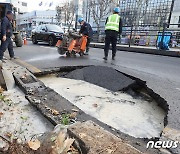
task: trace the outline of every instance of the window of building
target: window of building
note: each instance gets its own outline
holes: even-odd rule
[[[27,7],[27,3],[23,2],[22,1],[22,6],[23,6]]]

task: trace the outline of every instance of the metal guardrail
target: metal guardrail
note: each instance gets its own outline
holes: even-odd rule
[[[174,47],[178,46],[178,43],[180,46],[180,24],[164,24],[163,26],[153,25],[132,25],[131,27],[127,26],[124,26],[123,28],[121,40],[118,40],[119,44],[122,44],[127,45],[130,47],[132,46],[130,45],[145,46],[157,46],[157,42],[158,32],[161,32],[162,34],[162,42],[165,35],[166,37],[165,32],[171,32],[172,34],[171,36],[170,47]],[[98,28],[100,29],[99,34],[97,31],[97,27],[93,27],[94,32],[93,41],[96,42],[104,42],[105,36],[105,32],[104,28],[106,27],[102,27]],[[177,26],[177,28],[170,28],[173,26]]]

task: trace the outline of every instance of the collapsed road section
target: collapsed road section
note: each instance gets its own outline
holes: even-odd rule
[[[136,148],[143,152],[158,153],[158,150],[152,149],[146,149],[147,138],[159,137],[164,127],[167,123],[166,120],[167,110],[162,108],[158,107],[159,102],[154,101],[148,94],[142,90],[143,88],[138,85],[135,80],[133,80],[127,76],[122,74],[118,74],[125,79],[127,78],[130,82],[123,87],[115,89],[118,89],[113,91],[103,88],[103,85],[97,85],[90,83],[86,81],[67,79],[68,75],[71,74],[74,69],[68,68],[68,73],[65,69],[63,72],[57,72],[57,76],[51,75],[49,80],[47,76],[41,77],[39,81],[35,76],[28,72],[23,73],[14,72],[14,77],[17,83],[21,89],[25,92],[26,96],[30,103],[34,106],[49,120],[55,125],[62,123],[67,125],[75,123],[78,121],[84,122],[90,120],[96,123],[107,130],[126,141]],[[54,80],[56,77],[55,84],[57,85],[57,89],[50,86],[48,87],[43,84],[40,80],[44,79],[45,84],[47,84],[45,80],[53,81],[52,76]],[[95,67],[93,66],[85,69],[93,69],[98,72],[96,69],[104,69],[106,70],[110,68],[104,67]],[[136,126],[142,122],[142,127],[145,127],[140,129]],[[99,76],[97,72],[95,76],[98,76],[104,80],[106,80],[102,78],[102,71]],[[112,69],[111,72],[113,77],[113,72],[120,73]],[[134,125],[132,130],[126,128],[133,126],[131,124],[131,123]],[[57,90],[62,89],[64,90],[62,94]],[[75,83],[75,87],[71,87],[71,86],[73,81]],[[108,108],[112,108],[110,107],[112,106],[114,110],[109,111]],[[153,132],[145,132],[148,128]],[[70,100],[68,94],[74,94],[69,96],[71,96],[72,100]],[[109,119],[103,117],[104,115],[109,116]],[[80,90],[78,94],[73,92]],[[62,75],[67,78],[58,77]],[[135,121],[136,113],[138,118]],[[92,94],[92,98],[88,96]],[[72,102],[76,99],[76,103]],[[142,109],[142,112],[137,113]],[[94,78],[92,81],[96,82]],[[92,99],[96,101],[92,102]],[[97,111],[96,115],[94,113]],[[92,93],[94,90],[94,94]],[[103,99],[103,95],[105,96]],[[84,100],[84,96],[86,97]],[[122,86],[121,84],[118,85]],[[156,116],[155,118],[154,113]],[[77,103],[78,101],[79,105]]]
[[[111,68],[99,66],[90,66],[92,67],[87,67],[73,71],[62,76],[67,77],[65,78],[58,77],[51,75],[39,78],[47,87],[49,87],[65,98],[70,102],[75,105],[87,114],[93,117],[126,134],[139,138],[148,138],[159,137],[161,132],[164,128],[164,119],[166,116],[165,111],[161,108],[158,105],[150,96],[148,98],[144,99],[137,94],[131,89],[136,85],[135,81],[131,79]],[[124,93],[125,89],[134,93],[133,96],[130,95],[125,92]],[[74,78],[72,79],[66,79],[68,78]]]

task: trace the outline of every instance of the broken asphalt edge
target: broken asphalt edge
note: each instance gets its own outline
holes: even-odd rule
[[[144,81],[140,79],[130,75],[124,73],[118,70],[115,71],[117,71],[134,80],[138,83],[136,84],[139,85],[139,86],[144,88],[151,97],[155,100],[156,100],[156,101],[161,108],[166,112],[166,117],[164,119],[164,126],[165,128],[168,124],[168,116],[169,106],[166,100],[160,96],[160,95],[156,93],[150,88],[146,85],[146,81]],[[138,87],[134,87],[137,89],[138,89]]]
[[[26,95],[26,97],[30,103],[38,109],[53,125],[56,125],[60,123],[59,119],[61,118],[52,116],[50,113],[49,114],[45,108],[45,104],[41,103],[44,101],[39,102],[35,102],[32,98],[32,92],[44,91],[45,90],[50,91],[59,98],[59,103],[64,98],[58,94],[53,90],[47,87],[31,73],[29,71],[28,74],[29,75],[37,82],[30,83],[28,84],[24,84],[20,78],[22,74],[18,74],[14,73],[13,75],[16,83],[20,88]],[[117,136],[126,141],[131,145],[139,150],[143,151],[147,151],[151,153],[158,153],[158,150],[150,149],[146,149],[146,144],[149,140],[145,138],[135,138],[121,132],[120,131],[113,128],[90,116],[86,114],[81,110],[77,109],[79,110],[79,115],[81,123],[82,122],[89,120],[91,120],[107,130],[116,136]],[[57,71],[69,71],[74,70],[78,68],[82,68],[83,66],[75,66],[71,67],[67,67],[57,68],[51,71],[47,71],[36,74],[37,75],[43,75],[51,73],[55,73]],[[73,108],[77,108],[77,107],[73,105],[73,104],[66,100],[66,104],[70,104],[68,105],[71,106],[71,110]],[[134,79],[138,80],[138,83],[140,83],[145,86],[145,82],[139,79],[135,78]],[[150,139],[153,140],[158,140],[156,139]],[[51,100],[46,100],[49,101],[53,101]],[[124,75],[128,76],[127,74]],[[151,92],[153,93],[152,89]]]
[[[95,123],[91,121],[89,121],[82,123],[78,122],[68,127],[67,131],[68,135],[72,138],[74,138],[78,141],[80,149],[81,149],[83,154],[89,153],[87,154],[106,153],[121,153],[134,154],[138,154],[142,153],[135,148],[129,144],[128,144],[116,136],[111,134],[111,133],[106,130]],[[93,142],[92,140],[93,138]]]
[[[148,54],[159,55],[163,56],[178,57],[180,58],[180,52],[176,51],[167,51],[155,49],[145,48],[132,47],[128,47],[118,46],[117,44],[117,50],[131,52],[141,53]],[[92,43],[91,42],[90,47],[104,49],[104,44]]]
[[[161,108],[166,112],[166,117],[164,119],[164,126],[165,128],[168,124],[168,119],[167,121],[168,116],[169,106],[166,100],[160,96],[160,95],[156,93],[146,85],[146,81],[144,81],[140,79],[115,69],[117,72],[121,73],[127,77],[128,77],[136,81],[137,82],[127,87],[125,88],[127,89],[122,89],[125,91],[131,87],[133,89],[138,89],[139,87],[143,87],[154,100],[156,100],[156,101]],[[49,69],[45,71],[39,73],[33,74],[38,77],[50,74],[62,72],[69,72],[73,71],[77,69],[81,69],[81,68],[93,66],[94,65],[90,65],[86,66],[72,66],[58,67],[54,69],[51,70]]]

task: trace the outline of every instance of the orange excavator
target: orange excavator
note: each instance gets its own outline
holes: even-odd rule
[[[56,45],[57,49],[59,54],[62,55],[66,54],[67,57],[75,57],[77,53],[78,54],[81,56],[83,56],[86,49],[87,40],[88,36],[82,35],[76,34],[78,33],[69,32],[68,34],[64,34],[64,35],[62,40],[58,40],[58,41]]]

